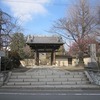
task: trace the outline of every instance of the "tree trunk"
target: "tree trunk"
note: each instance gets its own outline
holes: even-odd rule
[[[79,61],[78,66],[84,66],[84,59],[83,54],[84,54],[81,50],[78,55]]]

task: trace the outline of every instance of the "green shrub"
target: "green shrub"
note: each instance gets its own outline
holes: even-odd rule
[[[6,57],[2,57],[1,60],[1,71],[9,70],[13,68],[12,63],[13,62],[9,61],[11,60]]]
[[[18,68],[20,65],[20,57],[18,53],[13,51],[14,52],[10,52],[9,55],[9,59],[11,60],[13,67],[14,68]]]
[[[16,52],[9,52],[8,57],[2,57],[1,60],[1,69],[2,71],[14,69],[12,68],[18,68],[20,65],[20,58],[18,53]]]

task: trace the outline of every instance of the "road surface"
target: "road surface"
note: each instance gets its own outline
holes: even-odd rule
[[[100,100],[100,90],[88,90],[90,91],[85,90],[73,91],[17,91],[19,90],[16,91],[11,90],[13,91],[6,90],[4,91],[5,90],[0,90],[0,100]]]

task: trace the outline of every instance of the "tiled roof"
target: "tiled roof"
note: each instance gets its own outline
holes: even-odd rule
[[[34,43],[39,44],[39,43],[42,44],[48,44],[46,43],[51,44],[57,44],[55,43],[59,44],[57,43],[63,43],[63,41],[61,37],[55,36],[48,37],[46,36],[29,36],[27,39],[27,43],[31,43],[36,44]]]

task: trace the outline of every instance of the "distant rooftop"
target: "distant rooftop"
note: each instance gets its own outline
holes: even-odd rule
[[[26,43],[39,44],[62,44],[63,42],[62,37],[56,36],[28,36],[27,41]]]

